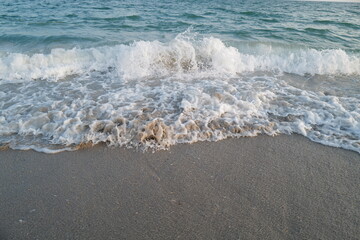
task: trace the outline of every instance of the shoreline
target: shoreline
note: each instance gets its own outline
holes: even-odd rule
[[[0,152],[0,239],[175,239],[255,239],[260,238],[283,239],[293,238],[354,239],[360,235],[360,188],[360,155],[353,151],[321,145],[298,135],[282,135],[273,137],[263,135],[252,138],[232,138],[214,142],[202,142],[171,146],[169,150],[144,153],[133,149],[115,148],[99,145],[70,152],[46,154],[31,150],[23,151],[9,149]]]

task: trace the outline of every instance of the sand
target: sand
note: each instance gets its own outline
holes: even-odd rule
[[[153,153],[143,153],[120,148],[111,148],[101,145],[76,151],[57,154],[45,154],[32,151],[18,151],[10,150],[0,151],[0,239],[356,239],[360,237],[360,154],[341,149],[320,145],[299,135],[273,137],[263,136],[252,138],[229,139],[218,142],[205,142],[188,145],[173,146],[170,150]]]

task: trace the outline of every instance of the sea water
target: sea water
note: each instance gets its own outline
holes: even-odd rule
[[[221,0],[206,1],[196,0],[175,1],[171,0],[148,1],[136,0],[115,1],[73,0],[2,0],[0,4],[0,144],[15,149],[32,149],[45,152],[72,150],[83,144],[107,143],[112,146],[134,147],[144,149],[165,149],[174,144],[202,141],[215,141],[230,137],[288,134],[300,134],[316,142],[360,152],[360,2],[341,2],[242,0],[237,1]]]

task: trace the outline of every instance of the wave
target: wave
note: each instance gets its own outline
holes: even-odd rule
[[[139,41],[131,44],[82,49],[54,49],[48,54],[0,53],[0,144],[16,149],[26,149],[30,148],[48,153],[76,149],[80,146],[104,142],[114,146],[165,149],[174,144],[201,141],[215,141],[230,137],[255,136],[259,134],[277,135],[297,133],[324,144],[353,150],[360,153],[360,115],[358,90],[355,94],[336,95],[311,88],[294,87],[302,84],[291,84],[292,81],[331,79],[335,76],[335,88],[357,85],[360,70],[359,57],[340,50],[323,50],[291,48],[263,44],[237,48],[227,45],[217,38],[212,37],[197,39],[193,36],[182,34],[166,44],[156,41]],[[339,80],[349,80],[346,84]]]
[[[347,27],[353,29],[360,29],[360,25],[352,23],[347,22],[343,22],[328,20],[314,20],[313,22],[317,24],[328,25],[338,25],[342,27]]]
[[[0,60],[9,61],[5,59],[1,59],[2,56],[12,54],[8,52],[8,49],[16,49],[16,51],[21,51],[20,55],[23,55],[24,58],[31,57],[36,53],[41,55],[45,52],[47,53],[52,49],[58,46],[66,46],[71,48],[79,45],[79,44],[92,46],[97,43],[102,39],[94,37],[85,37],[70,35],[65,35],[41,36],[25,34],[0,34]],[[13,53],[18,55],[18,52]],[[45,54],[46,56],[50,54]]]
[[[162,43],[158,41],[138,41],[128,45],[121,45],[82,49],[75,48],[71,49],[52,49],[49,54],[0,53],[0,82],[24,81],[37,80],[57,81],[73,75],[85,75],[95,71],[105,72],[110,69],[115,70],[119,78],[130,79],[149,77],[156,77],[181,73],[238,75],[243,73],[259,71],[283,72],[301,75],[309,74],[313,75],[340,74],[360,74],[360,56],[350,54],[340,49],[317,50],[315,49],[273,48],[269,45],[256,46],[252,50],[253,54],[245,53],[240,49],[227,45],[219,39],[211,37],[196,39],[181,34],[168,43]]]

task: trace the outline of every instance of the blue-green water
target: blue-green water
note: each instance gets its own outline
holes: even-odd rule
[[[360,151],[360,2],[260,1],[98,1],[93,0],[75,1],[66,0],[30,1],[2,0],[0,10],[0,144],[19,149],[31,148],[48,152],[74,148],[78,144],[105,142],[115,146],[165,148],[173,144],[209,140],[218,140],[228,137],[251,136],[264,133],[272,135],[297,133],[324,144]]]
[[[309,47],[317,49],[335,49],[339,48],[353,52],[360,52],[360,3],[313,2],[295,1],[201,1],[64,1],[57,0],[47,1],[17,1],[3,0],[0,11],[1,37],[1,50],[6,52],[10,51],[31,52],[46,52],[53,48],[88,47],[106,45],[127,44],[137,40],[151,41],[156,40],[167,42],[190,27],[194,32],[208,36],[220,37],[224,41],[237,45],[263,43],[294,45]]]

